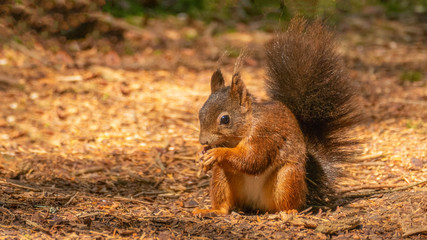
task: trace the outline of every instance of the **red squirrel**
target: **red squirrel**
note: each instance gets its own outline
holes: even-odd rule
[[[211,78],[211,94],[199,112],[200,128],[200,143],[205,146],[200,161],[204,171],[213,170],[210,186],[210,193],[212,209],[194,209],[193,214],[204,214],[208,213],[227,214],[233,209],[246,209],[265,212],[290,211],[301,210],[307,203],[324,202],[333,195],[331,181],[336,171],[332,164],[352,158],[351,146],[357,143],[348,136],[348,130],[358,122],[357,105],[355,101],[355,92],[346,76],[339,56],[335,50],[334,36],[319,20],[309,24],[303,18],[296,18],[291,21],[287,31],[279,33],[266,44],[267,77],[265,81],[266,89],[270,100],[265,102],[256,102],[247,89],[239,73],[235,73],[232,77],[231,86],[226,86],[220,69],[214,72]]]

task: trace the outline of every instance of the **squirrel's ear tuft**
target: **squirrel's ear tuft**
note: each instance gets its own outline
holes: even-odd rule
[[[211,93],[213,93],[224,87],[224,79],[222,74],[219,68],[218,70],[214,72],[211,78]]]
[[[241,106],[246,110],[248,110],[250,105],[250,99],[249,94],[245,85],[241,78],[240,74],[238,73],[237,73],[233,75],[231,86],[231,90],[230,93],[233,98],[237,98],[239,101]]]

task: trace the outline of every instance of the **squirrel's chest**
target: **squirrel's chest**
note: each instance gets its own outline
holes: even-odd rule
[[[249,175],[245,174],[240,177],[242,177],[241,181],[242,185],[240,195],[240,203],[246,207],[263,210],[269,209],[272,201],[271,190],[273,186],[272,177],[272,173],[273,169],[268,169],[263,173],[259,175]]]

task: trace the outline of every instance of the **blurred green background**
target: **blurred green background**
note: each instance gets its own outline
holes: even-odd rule
[[[297,15],[309,18],[320,18],[342,30],[354,26],[360,29],[365,29],[378,19],[387,20],[383,28],[393,28],[391,22],[399,22],[403,26],[393,32],[405,32],[400,30],[416,23],[427,24],[427,0],[253,0],[87,0],[0,0],[0,44],[15,42],[31,49],[40,42],[45,48],[56,52],[65,48],[70,54],[95,46],[104,53],[113,49],[120,54],[132,54],[149,46],[155,49],[172,49],[178,43],[180,47],[192,48],[197,41],[206,42],[205,35],[213,36],[229,32],[242,32],[256,30],[272,32],[287,24],[288,20]],[[417,31],[416,35],[425,35],[426,30]],[[405,36],[404,40],[410,42],[414,40]]]
[[[327,18],[333,21],[339,19],[340,15],[345,14],[356,14],[365,11],[371,10],[373,13],[382,14],[389,18],[396,19],[403,19],[416,16],[426,21],[426,17],[427,0],[302,0],[298,1],[288,0],[219,0],[214,1],[206,0],[106,0],[103,10],[117,17],[129,18],[135,16],[148,17],[163,16],[171,14],[176,15],[176,14],[206,21],[221,21],[227,23],[244,22],[264,20],[265,21],[281,19],[286,20],[291,18],[296,15],[302,15],[310,18],[317,17]],[[366,7],[372,8],[367,10]]]
[[[144,28],[154,19],[166,19],[171,17],[190,25],[196,23],[209,24],[214,22],[219,24],[219,32],[232,30],[239,24],[249,25],[251,29],[270,31],[277,30],[277,25],[284,24],[295,15],[300,15],[310,18],[321,18],[334,25],[340,23],[345,17],[358,16],[365,18],[386,18],[394,21],[419,22],[427,22],[427,0],[302,0],[296,1],[288,0],[141,0],[5,0],[0,0],[0,23],[10,30],[4,30],[0,40],[13,38],[13,35],[21,35],[29,31],[37,32],[42,37],[64,37],[68,39],[77,39],[86,37],[87,33],[92,33],[95,28],[101,35],[105,32],[112,36],[120,36],[123,28],[127,28],[121,23],[117,23],[117,19],[123,20],[127,24],[138,27]],[[99,22],[105,25],[100,27]]]

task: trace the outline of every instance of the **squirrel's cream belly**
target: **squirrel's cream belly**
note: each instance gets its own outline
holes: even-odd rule
[[[269,168],[260,175],[253,175],[243,174],[243,198],[242,200],[244,205],[253,209],[266,210],[270,208],[271,200],[272,196],[266,197],[266,189],[270,189],[265,184],[272,184],[271,181],[268,181],[273,169]]]

